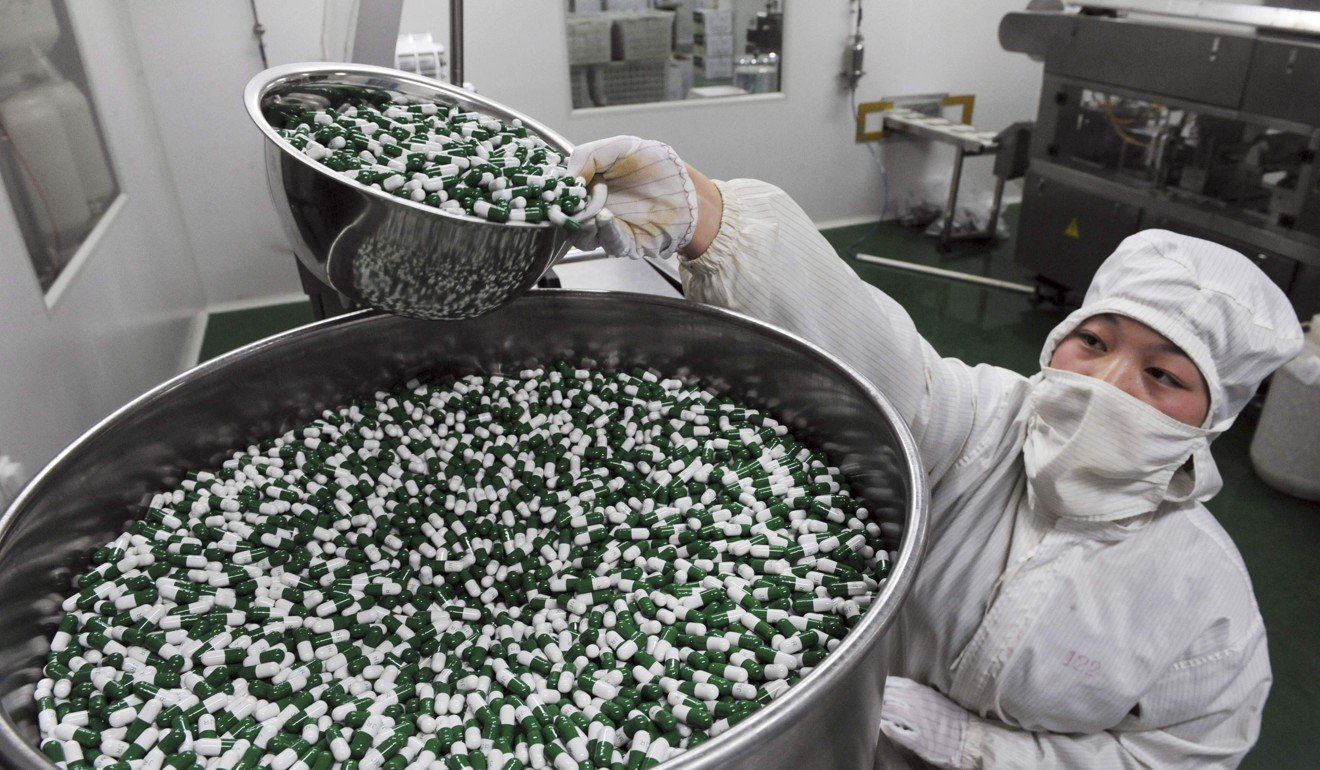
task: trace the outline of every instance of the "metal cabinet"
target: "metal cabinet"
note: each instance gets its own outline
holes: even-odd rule
[[[1123,239],[1139,229],[1141,209],[1029,171],[1026,176],[1017,237],[1017,260],[1049,283],[1069,289],[1065,301],[1078,303],[1099,266]]]

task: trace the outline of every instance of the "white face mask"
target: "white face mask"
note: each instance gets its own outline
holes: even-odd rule
[[[1023,450],[1030,502],[1061,517],[1099,521],[1116,520],[1150,512],[1163,501],[1189,499],[1196,484],[1185,478],[1170,491],[1175,475],[1194,454],[1208,454],[1209,431],[1180,422],[1102,380],[1077,373],[1046,367],[1029,394],[1030,416]]]

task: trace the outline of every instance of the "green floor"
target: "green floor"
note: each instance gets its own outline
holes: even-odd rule
[[[1242,768],[1308,768],[1320,766],[1320,617],[1320,504],[1301,502],[1266,487],[1252,471],[1247,454],[1255,419],[1248,414],[1213,446],[1225,484],[1224,490],[1208,505],[1239,546],[1252,577],[1268,631],[1275,682],[1266,708],[1260,741]],[[988,362],[1028,374],[1037,371],[1041,343],[1063,313],[1034,306],[1028,296],[849,260],[861,277],[888,292],[908,309],[921,333],[942,353],[971,363]],[[929,237],[888,222],[873,231],[868,225],[826,231],[826,235],[841,253],[860,239],[855,251],[1022,282],[1031,278],[1011,261],[1012,240],[990,247],[960,243],[948,254],[938,253]],[[310,306],[303,302],[212,315],[202,349],[202,360],[312,320]]]
[[[228,312],[214,313],[209,316],[199,358],[199,363],[260,339],[312,322],[314,318],[310,302],[303,301]]]

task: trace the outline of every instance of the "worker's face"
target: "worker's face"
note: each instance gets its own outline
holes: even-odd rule
[[[1120,315],[1102,314],[1087,319],[1059,343],[1053,354],[1050,366],[1103,380],[1185,424],[1200,426],[1206,418],[1209,406],[1208,388],[1201,373],[1186,353],[1168,339],[1143,323]]]

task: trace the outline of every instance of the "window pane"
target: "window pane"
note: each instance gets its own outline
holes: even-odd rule
[[[760,0],[737,0],[714,10],[701,0],[565,0],[570,84],[574,109],[778,92],[782,62],[782,14],[779,3]]]
[[[64,0],[17,0],[6,5],[4,25],[0,25],[0,171],[43,292],[51,286],[118,194],[117,182],[109,159]]]

